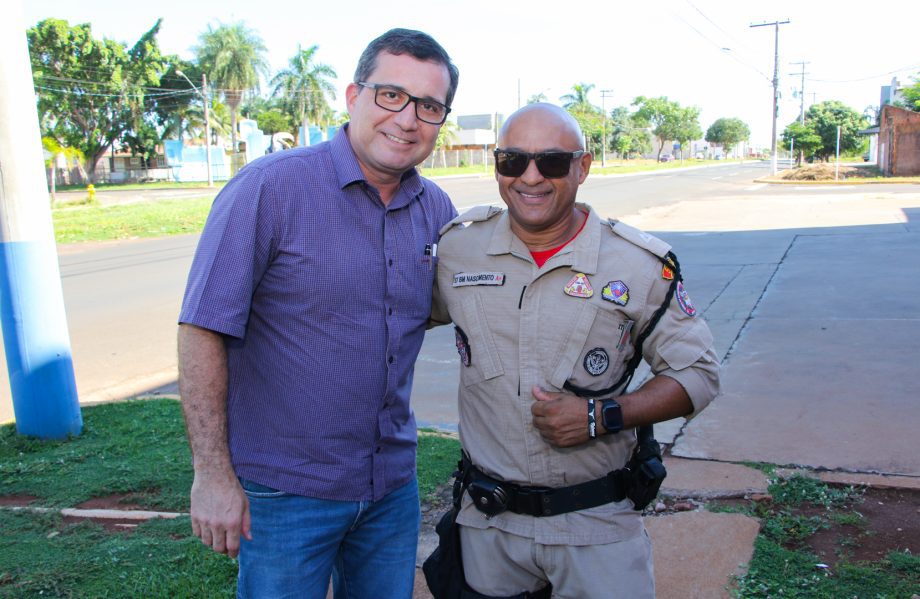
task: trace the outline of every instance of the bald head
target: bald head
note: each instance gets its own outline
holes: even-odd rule
[[[503,124],[499,132],[497,146],[503,148],[514,147],[507,144],[514,143],[514,138],[519,137],[520,131],[542,132],[541,135],[549,145],[545,150],[553,149],[571,151],[584,149],[583,134],[577,121],[564,109],[556,105],[545,103],[534,103],[523,107],[513,113]],[[557,147],[557,144],[564,144],[564,146]]]

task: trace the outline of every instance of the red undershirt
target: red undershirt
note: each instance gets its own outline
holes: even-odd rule
[[[585,214],[585,218],[578,230],[570,239],[558,246],[547,250],[535,251],[531,251],[531,254],[539,269],[554,255],[569,243],[577,237],[584,227],[587,220],[588,214],[580,210],[579,211]]]

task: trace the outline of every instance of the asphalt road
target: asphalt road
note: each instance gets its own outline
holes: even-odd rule
[[[147,391],[175,392],[176,365],[175,322],[197,236],[178,236],[159,239],[63,246],[59,248],[61,271],[79,394],[83,403],[129,397]],[[581,188],[578,199],[590,203],[605,216],[618,217],[680,202],[763,193],[768,187],[753,180],[768,173],[768,163],[752,163],[743,165],[730,164],[625,176],[590,177]],[[457,385],[456,363],[452,332],[447,327],[430,333],[423,348],[416,379],[415,408],[420,424],[446,424],[457,421],[452,399]],[[492,177],[439,179],[439,184],[450,194],[459,210],[482,203],[501,203]],[[13,418],[8,381],[0,383],[0,423]],[[796,186],[770,187],[769,194],[803,193]],[[104,198],[103,201],[132,201],[130,192],[103,192],[125,196]],[[176,190],[174,195],[161,193],[157,196],[189,197],[189,190]],[[850,193],[850,188],[836,188],[838,194]],[[807,187],[809,194],[825,188]],[[2,376],[7,378],[4,360]]]

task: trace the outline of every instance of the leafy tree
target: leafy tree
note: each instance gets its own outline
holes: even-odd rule
[[[151,111],[155,125],[160,131],[162,139],[181,139],[184,133],[191,135],[193,131],[203,130],[203,114],[201,93],[190,85],[191,81],[200,91],[202,74],[197,64],[183,60],[175,56],[169,56],[167,70],[161,78],[159,86],[162,92],[151,98]],[[180,71],[185,77],[178,74]]]
[[[636,122],[628,107],[622,106],[612,109],[607,122],[608,138],[610,146],[614,151],[625,159],[632,154],[639,154],[651,150],[651,142],[649,132]]]
[[[749,139],[750,135],[750,130],[747,124],[740,119],[736,118],[718,118],[708,129],[705,136],[705,140],[712,144],[717,144],[728,150],[742,141]]]
[[[85,169],[93,181],[96,164],[122,135],[142,123],[148,101],[147,88],[159,86],[160,78],[167,68],[167,61],[160,53],[156,38],[160,25],[160,20],[129,50],[121,43],[106,39],[94,39],[89,23],[71,26],[65,20],[45,19],[26,32],[38,100],[41,127],[44,135],[52,138],[61,146],[79,150],[85,158]]]
[[[283,112],[277,109],[272,109],[259,114],[256,120],[259,128],[262,132],[269,135],[270,139],[268,151],[273,151],[275,139],[275,134],[281,132],[289,132],[292,127],[292,122],[289,116]]]
[[[135,126],[129,131],[124,134],[122,140],[128,147],[132,155],[141,157],[145,169],[150,167],[152,159],[156,158],[157,154],[157,147],[161,141],[161,137],[159,131],[154,126],[147,122],[143,122]]]
[[[659,160],[665,143],[670,140],[677,140],[686,135],[685,129],[688,123],[684,123],[688,116],[677,102],[669,100],[664,96],[653,98],[639,96],[634,99],[632,105],[637,107],[634,117],[635,121],[642,126],[651,128],[652,132],[658,140],[659,148],[657,156]]]
[[[916,111],[920,111],[920,75],[916,78],[914,78],[914,82],[912,86],[904,88],[902,92],[905,100],[905,104],[908,109]]]
[[[796,120],[786,127],[782,135],[782,139],[783,147],[791,151],[794,149],[800,150],[800,162],[801,157],[812,157],[822,146],[822,139],[815,131],[811,124],[803,124]]]
[[[219,90],[230,110],[231,120],[231,145],[233,153],[237,151],[237,113],[245,93],[258,88],[260,77],[268,75],[268,64],[265,56],[267,49],[259,36],[242,22],[229,25],[221,24],[214,29],[210,24],[199,40],[200,45],[196,49],[199,64],[207,75],[211,84]]]
[[[683,149],[691,140],[698,139],[703,135],[699,122],[700,108],[693,106],[681,108],[678,113],[678,124],[674,139],[681,144],[681,161],[683,158]]]
[[[289,116],[276,109],[272,109],[261,113],[256,119],[259,129],[270,136],[279,132],[289,132],[292,124]]]
[[[335,70],[327,64],[314,62],[318,46],[314,45],[304,51],[299,44],[297,52],[290,60],[288,68],[277,73],[270,83],[274,86],[272,95],[276,96],[282,93],[291,115],[299,119],[306,137],[308,129],[308,119],[317,124],[326,124],[325,118],[328,108],[327,96],[335,101],[335,87],[328,79],[337,77]],[[306,138],[303,144],[307,145]]]
[[[820,137],[822,144],[814,153],[819,159],[826,160],[835,155],[837,139],[837,126],[841,126],[840,145],[841,154],[858,151],[864,145],[865,141],[858,131],[867,127],[868,123],[864,116],[839,101],[831,100],[812,105],[806,113],[806,126],[810,127]]]

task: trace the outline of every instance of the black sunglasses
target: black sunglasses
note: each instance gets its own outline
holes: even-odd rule
[[[568,176],[572,160],[581,156],[587,152],[582,150],[570,152],[544,152],[530,153],[507,150],[495,149],[493,153],[495,158],[495,168],[500,175],[510,177],[518,177],[524,174],[532,158],[535,162],[538,170],[544,178],[560,178]]]

